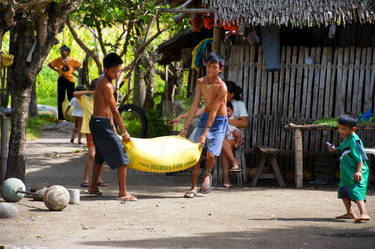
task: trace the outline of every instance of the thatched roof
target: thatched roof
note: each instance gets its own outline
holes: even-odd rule
[[[374,23],[375,14],[374,10],[374,4],[372,0],[202,0],[204,6],[206,3],[213,14],[223,21],[234,21],[238,23],[242,23],[247,26],[263,26],[271,24],[302,27],[307,26],[325,26],[339,22],[340,25],[352,23]]]

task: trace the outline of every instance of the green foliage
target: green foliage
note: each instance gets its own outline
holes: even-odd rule
[[[169,133],[170,127],[168,127],[166,120],[163,119],[163,117],[161,109],[156,108],[146,113],[146,117],[148,121],[148,124],[147,137],[154,138],[152,137],[167,136]]]
[[[46,116],[41,116],[37,117],[29,117],[28,122],[26,133],[27,135],[27,140],[37,139],[40,136],[41,132],[41,128],[47,124],[53,122],[50,117]]]
[[[338,125],[338,118],[329,118],[323,117],[323,118],[314,122],[314,124],[329,125],[327,126],[333,127],[337,127]]]

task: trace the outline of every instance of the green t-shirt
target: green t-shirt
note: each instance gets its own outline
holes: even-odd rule
[[[337,148],[338,155],[340,160],[340,182],[339,187],[346,187],[352,200],[364,200],[367,187],[368,173],[368,166],[366,162],[368,159],[364,151],[363,143],[360,139],[357,134],[353,133],[341,143],[341,146]],[[354,181],[353,175],[357,172],[358,163],[362,162],[362,180],[359,182]],[[340,195],[340,190],[339,193],[339,198],[341,198]]]

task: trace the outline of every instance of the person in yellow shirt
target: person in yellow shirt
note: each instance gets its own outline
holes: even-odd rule
[[[59,122],[65,121],[64,114],[62,108],[62,104],[65,98],[65,92],[67,92],[69,102],[73,97],[74,87],[75,89],[74,80],[74,71],[78,69],[81,64],[79,61],[69,57],[71,51],[69,47],[65,45],[60,47],[60,52],[61,56],[47,64],[52,69],[58,72],[59,76],[58,77],[58,116]]]
[[[92,136],[90,131],[89,124],[90,119],[93,112],[94,98],[90,95],[94,95],[96,86],[98,79],[91,80],[90,91],[76,91],[72,94],[77,98],[78,103],[81,105],[83,113],[83,119],[80,132],[83,134],[86,134],[86,141],[88,149],[88,156],[85,162],[85,166],[84,175],[83,181],[80,186],[82,188],[90,188],[89,179],[89,173],[94,160],[95,154],[95,147]],[[98,177],[97,184],[102,187],[107,187],[107,184],[103,182],[102,177],[102,168]]]

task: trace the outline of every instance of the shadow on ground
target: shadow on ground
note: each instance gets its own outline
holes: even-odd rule
[[[375,247],[375,231],[372,229],[362,229],[358,228],[348,229],[341,229],[338,232],[336,228],[322,227],[299,226],[288,229],[272,229],[260,230],[253,232],[238,232],[208,233],[204,232],[191,236],[180,236],[140,240],[133,240],[130,238],[119,241],[89,241],[80,243],[81,245],[90,246],[94,246],[100,248],[192,248],[205,248],[209,249],[224,248],[276,248],[280,249],[303,248],[346,248],[367,249]],[[301,236],[301,229],[303,233]]]

